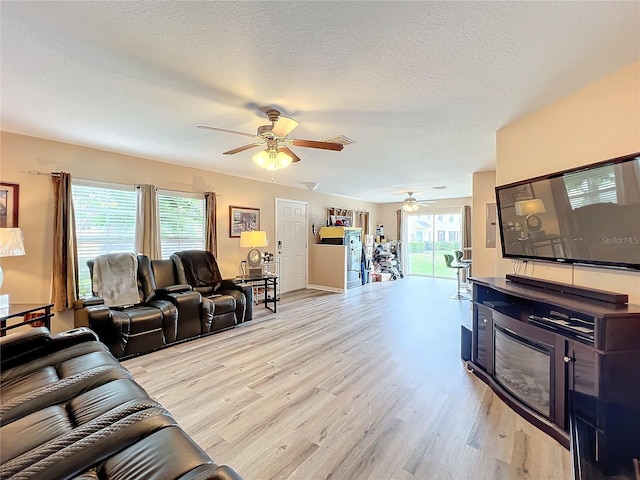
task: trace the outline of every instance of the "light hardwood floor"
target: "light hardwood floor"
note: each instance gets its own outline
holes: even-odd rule
[[[181,425],[217,463],[230,465],[247,480],[293,479],[298,480],[333,479],[399,480],[420,479],[570,479],[570,452],[514,413],[484,383],[466,371],[460,357],[460,323],[471,318],[470,303],[448,298],[455,290],[455,281],[410,277],[401,280],[369,284],[343,294],[309,291],[284,294],[276,315],[256,305],[256,318],[250,324],[123,362],[149,393],[169,409]]]

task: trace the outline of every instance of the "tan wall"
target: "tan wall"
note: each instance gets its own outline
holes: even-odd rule
[[[315,244],[310,246],[309,253],[309,286],[313,288],[325,289],[329,291],[344,292],[347,288],[347,247],[342,245]]]
[[[26,257],[3,258],[1,265],[5,272],[5,280],[2,289],[3,293],[10,293],[12,303],[37,303],[49,301],[53,252],[51,244],[53,225],[53,200],[50,176],[30,174],[30,170],[49,172],[62,171],[71,173],[73,177],[127,184],[146,183],[162,188],[191,192],[215,191],[218,195],[218,257],[223,275],[228,277],[238,274],[240,261],[246,256],[247,250],[239,247],[239,239],[229,238],[228,207],[234,205],[259,208],[261,212],[261,228],[267,231],[273,250],[275,229],[274,223],[275,198],[284,198],[308,202],[309,225],[324,225],[327,207],[369,211],[373,223],[379,216],[379,205],[362,201],[230,176],[214,172],[190,168],[30,137],[0,132],[0,178],[4,181],[20,184],[20,223],[25,239]],[[72,327],[73,321],[69,311],[55,315],[52,330],[59,331]],[[309,243],[317,243],[312,234],[309,226]]]
[[[620,156],[640,151],[640,63],[635,63],[579,91],[568,97],[497,132],[497,158],[496,183],[500,185]],[[592,267],[561,266],[542,262],[535,262],[533,276],[594,288],[599,288],[627,293],[633,303],[640,303],[640,273]],[[497,263],[497,276],[512,272],[512,263],[499,257]]]
[[[483,276],[495,276],[496,272],[496,259],[500,251],[500,241],[496,226],[493,227],[496,237],[496,248],[487,248],[486,244],[487,234],[487,228],[492,228],[487,226],[487,204],[495,204],[496,200],[495,196],[496,174],[495,170],[487,172],[478,172],[473,174],[473,208],[472,212],[473,224],[473,254],[472,275],[480,277]]]

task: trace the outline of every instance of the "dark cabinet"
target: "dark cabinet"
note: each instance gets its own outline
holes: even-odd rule
[[[474,304],[474,311],[472,341],[472,359],[476,364],[481,366],[489,373],[493,373],[492,356],[492,344],[493,326],[491,310],[483,305]]]
[[[598,396],[596,364],[596,359],[598,355],[595,349],[575,341],[566,341],[566,351],[563,359],[566,364],[567,372],[567,377],[568,389],[594,396]]]
[[[635,372],[640,362],[640,305],[617,304],[591,299],[584,296],[524,285],[498,278],[473,278],[472,358],[469,364],[472,370],[521,415],[565,445],[569,445],[569,393],[573,391],[630,407],[637,406],[640,395],[640,376]]]

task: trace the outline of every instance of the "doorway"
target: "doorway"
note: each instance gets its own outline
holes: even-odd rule
[[[456,278],[456,270],[446,266],[444,254],[454,254],[454,250],[462,250],[462,215],[459,210],[425,214],[421,213],[406,213],[405,245],[406,259],[405,266],[407,275],[420,275],[445,278]]]
[[[307,255],[308,233],[307,202],[276,198],[276,242],[275,247],[278,265],[277,271],[280,294],[296,290],[305,289],[307,280]]]

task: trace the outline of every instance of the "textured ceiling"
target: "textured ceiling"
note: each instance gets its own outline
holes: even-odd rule
[[[250,159],[256,149],[225,157],[222,152],[252,142],[246,137],[196,129],[198,123],[255,134],[258,125],[267,124],[263,107],[276,107],[301,123],[291,136],[320,141],[343,134],[356,142],[340,152],[291,147],[303,161],[274,174],[274,182],[302,188],[301,181],[319,182],[318,191],[378,202],[399,202],[410,189],[421,200],[471,196],[472,172],[494,169],[496,130],[640,59],[640,2],[550,2],[303,2],[171,2],[28,2],[1,1],[1,129],[8,131],[271,182],[271,173],[256,167]],[[447,185],[446,191],[432,188]]]

